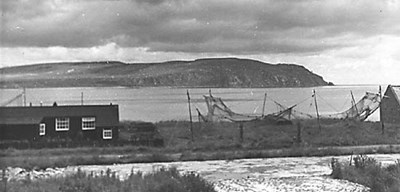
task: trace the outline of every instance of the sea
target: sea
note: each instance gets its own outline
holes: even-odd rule
[[[237,113],[257,115],[273,113],[281,110],[278,104],[288,107],[296,105],[295,110],[311,114],[316,114],[315,100],[312,96],[315,90],[318,110],[319,114],[330,114],[344,111],[351,107],[353,100],[357,101],[361,99],[366,92],[378,93],[379,89],[379,85],[338,85],[334,86],[330,86],[299,88],[189,88],[179,88],[163,87],[141,88],[113,87],[82,87],[42,88],[25,88],[25,97],[21,96],[7,106],[51,106],[55,102],[59,105],[90,105],[119,104],[120,120],[156,122],[162,121],[189,120],[189,113],[196,121],[198,116],[198,111],[203,114],[207,114],[207,108],[203,96],[211,94],[215,97],[221,97],[225,104],[233,111]],[[0,105],[3,105],[23,92],[23,89],[0,89]],[[379,109],[366,120],[373,121],[379,121]],[[383,91],[387,87],[383,86]]]

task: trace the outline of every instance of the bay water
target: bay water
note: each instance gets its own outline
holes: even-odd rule
[[[143,121],[155,122],[173,120],[189,120],[188,98],[187,91],[189,91],[192,114],[195,120],[197,116],[197,109],[205,115],[207,110],[203,95],[208,95],[210,91],[213,96],[222,98],[227,106],[237,113],[262,115],[265,94],[267,94],[264,114],[276,112],[280,110],[276,102],[288,107],[294,105],[296,110],[315,115],[316,111],[314,100],[311,96],[313,91],[316,90],[318,109],[320,114],[330,114],[344,111],[350,107],[352,103],[351,91],[356,101],[362,98],[366,92],[378,93],[379,85],[345,85],[343,86],[332,86],[297,88],[214,88],[210,89],[206,88],[174,88],[166,87],[144,88],[108,87],[76,87],[72,88],[68,87],[56,88],[27,88],[25,92],[26,101],[26,105],[39,106],[51,106],[55,101],[59,105],[74,105],[119,104],[120,120]],[[0,104],[3,104],[21,93],[23,89],[0,89]],[[367,119],[371,121],[379,121],[379,110]],[[21,98],[8,106],[14,106],[23,105]]]

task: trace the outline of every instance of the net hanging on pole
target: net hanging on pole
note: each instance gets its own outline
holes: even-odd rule
[[[342,112],[335,113],[331,114],[321,114],[320,117],[322,119],[352,119],[356,120],[363,121],[366,119],[378,109],[380,104],[380,98],[379,94],[372,93],[368,92],[366,92],[366,93],[359,101],[354,104],[348,109]],[[292,117],[296,117],[296,119],[314,119],[318,117],[314,116],[316,115],[303,113],[295,110],[292,110]]]

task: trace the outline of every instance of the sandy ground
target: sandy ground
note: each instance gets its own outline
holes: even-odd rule
[[[75,172],[79,169],[89,173],[100,174],[108,169],[116,173],[122,180],[130,174],[132,170],[135,172],[140,171],[144,173],[149,173],[164,167],[175,167],[180,171],[184,173],[193,172],[197,173],[207,180],[214,183],[216,190],[220,192],[243,191],[251,191],[255,192],[268,191],[272,192],[279,191],[330,191],[334,192],[341,191],[356,191],[354,192],[369,191],[366,187],[343,180],[330,179],[329,175],[331,172],[330,163],[333,156],[325,157],[304,157],[282,158],[256,159],[223,160],[211,161],[199,161],[183,162],[161,163],[123,164],[110,165],[78,166],[56,169],[51,169],[41,172],[25,172],[26,174],[35,175],[40,175],[36,178],[63,175]],[[400,154],[378,155],[367,155],[376,159],[384,165],[393,164],[400,158]],[[342,162],[349,162],[350,156],[334,156]],[[10,171],[9,175],[19,175],[15,169]]]

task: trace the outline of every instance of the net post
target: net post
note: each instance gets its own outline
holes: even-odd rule
[[[322,130],[321,129],[320,120],[318,108],[317,102],[315,89],[313,89],[313,95],[315,104],[317,119],[317,121],[320,133]]]
[[[190,124],[191,139],[192,143],[194,141],[193,128],[193,123],[192,119],[191,108],[190,97],[189,90],[187,90],[188,106],[189,110]]]
[[[243,141],[244,130],[243,129],[243,122],[239,122],[239,129],[240,143],[244,142]]]
[[[383,100],[382,94],[382,90],[380,85],[379,88],[379,93],[380,101],[379,105],[380,115],[381,131],[382,135],[384,135],[385,131],[385,129],[383,117],[382,104],[382,98]]]
[[[352,99],[353,106],[355,107],[357,115],[355,116],[358,117],[360,115],[357,107],[357,103],[356,102],[352,91],[350,91]]]
[[[265,93],[264,98],[262,112],[262,117],[266,116],[265,115],[265,109],[266,101],[267,93]]]

